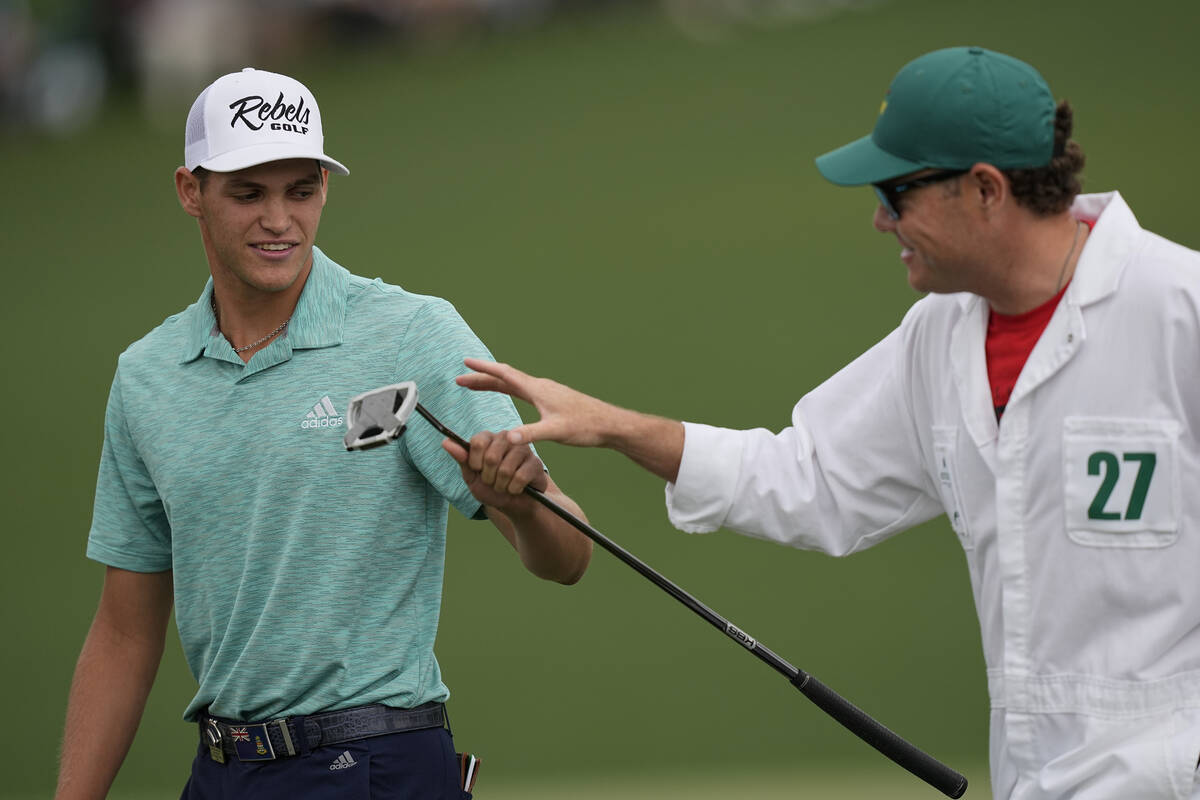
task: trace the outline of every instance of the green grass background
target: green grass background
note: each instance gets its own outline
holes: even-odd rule
[[[653,6],[434,48],[310,52],[299,61],[256,66],[292,70],[320,98],[329,148],[354,174],[334,179],[318,242],[355,272],[450,298],[498,357],[623,404],[672,416],[738,427],[784,427],[796,398],[892,329],[912,302],[894,240],[871,230],[872,194],[828,186],[813,168],[812,158],[868,131],[891,76],[907,60],[938,46],[976,43],[1029,59],[1076,108],[1076,136],[1088,155],[1087,190],[1120,189],[1146,228],[1199,247],[1195,202],[1199,12],[1192,2],[892,0],[777,28],[743,25],[706,44],[679,35]],[[456,740],[486,760],[478,797],[922,797],[935,795],[826,718],[781,678],[601,550],[583,582],[569,589],[536,581],[489,526],[453,520],[439,653],[450,688]],[[2,586],[4,714],[0,798],[49,796],[69,678],[97,598],[103,568],[83,558],[109,382],[120,350],[200,293],[207,271],[193,221],[179,210],[171,187],[189,95],[169,130],[147,124],[128,97],[116,97],[92,129],[67,139],[0,138],[5,180],[0,202],[5,427],[0,471],[7,566]],[[672,531],[662,509],[662,485],[612,453],[543,446],[558,483],[585,507],[594,524],[792,662],[813,673],[909,739],[968,774],[974,797],[986,796],[986,693],[978,631],[961,549],[941,519],[852,558],[838,561],[730,535],[691,537]],[[142,727],[112,797],[175,797],[196,740],[179,716],[194,688],[173,633]]]

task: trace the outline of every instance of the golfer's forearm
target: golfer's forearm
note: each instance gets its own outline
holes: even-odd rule
[[[133,642],[98,629],[94,626],[88,637],[76,667],[68,705],[56,800],[104,800],[134,738],[162,653],[162,642]]]
[[[592,542],[573,526],[541,504],[531,502],[526,510],[519,512],[510,510],[507,515],[513,534],[511,539],[525,567],[540,578],[566,584],[573,584],[581,578],[590,562]],[[547,497],[582,521],[587,521],[582,509],[570,498],[558,490],[546,491]]]
[[[666,481],[674,483],[677,479],[684,448],[684,427],[681,422],[612,406],[612,411],[607,413],[602,438],[605,446],[622,453],[647,470]]]

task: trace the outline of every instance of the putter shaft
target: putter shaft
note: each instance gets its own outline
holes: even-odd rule
[[[624,563],[635,570],[783,675],[805,696],[839,723],[895,763],[951,798],[961,798],[966,791],[967,781],[965,777],[902,738],[808,673],[795,667],[619,545],[532,486],[525,486],[526,493]],[[469,443],[436,419],[420,402],[414,407],[435,429],[465,449],[469,449]]]

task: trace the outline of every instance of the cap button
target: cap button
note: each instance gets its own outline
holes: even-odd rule
[[[968,47],[968,53],[975,55],[979,55],[984,52],[983,48],[979,47]]]
[[[255,71],[255,69],[250,67],[242,68],[242,72],[250,72]]]

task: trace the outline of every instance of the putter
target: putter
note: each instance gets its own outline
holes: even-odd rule
[[[632,568],[780,673],[825,713],[898,765],[951,798],[961,798],[968,787],[965,777],[902,738],[808,673],[792,665],[623,548],[531,486],[526,486],[525,493],[563,519],[628,566]],[[347,412],[347,432],[343,440],[347,450],[363,450],[383,445],[401,437],[409,419],[414,409],[439,432],[465,449],[469,449],[469,444],[439,421],[417,400],[418,392],[414,382],[409,381],[383,387],[352,397]]]

